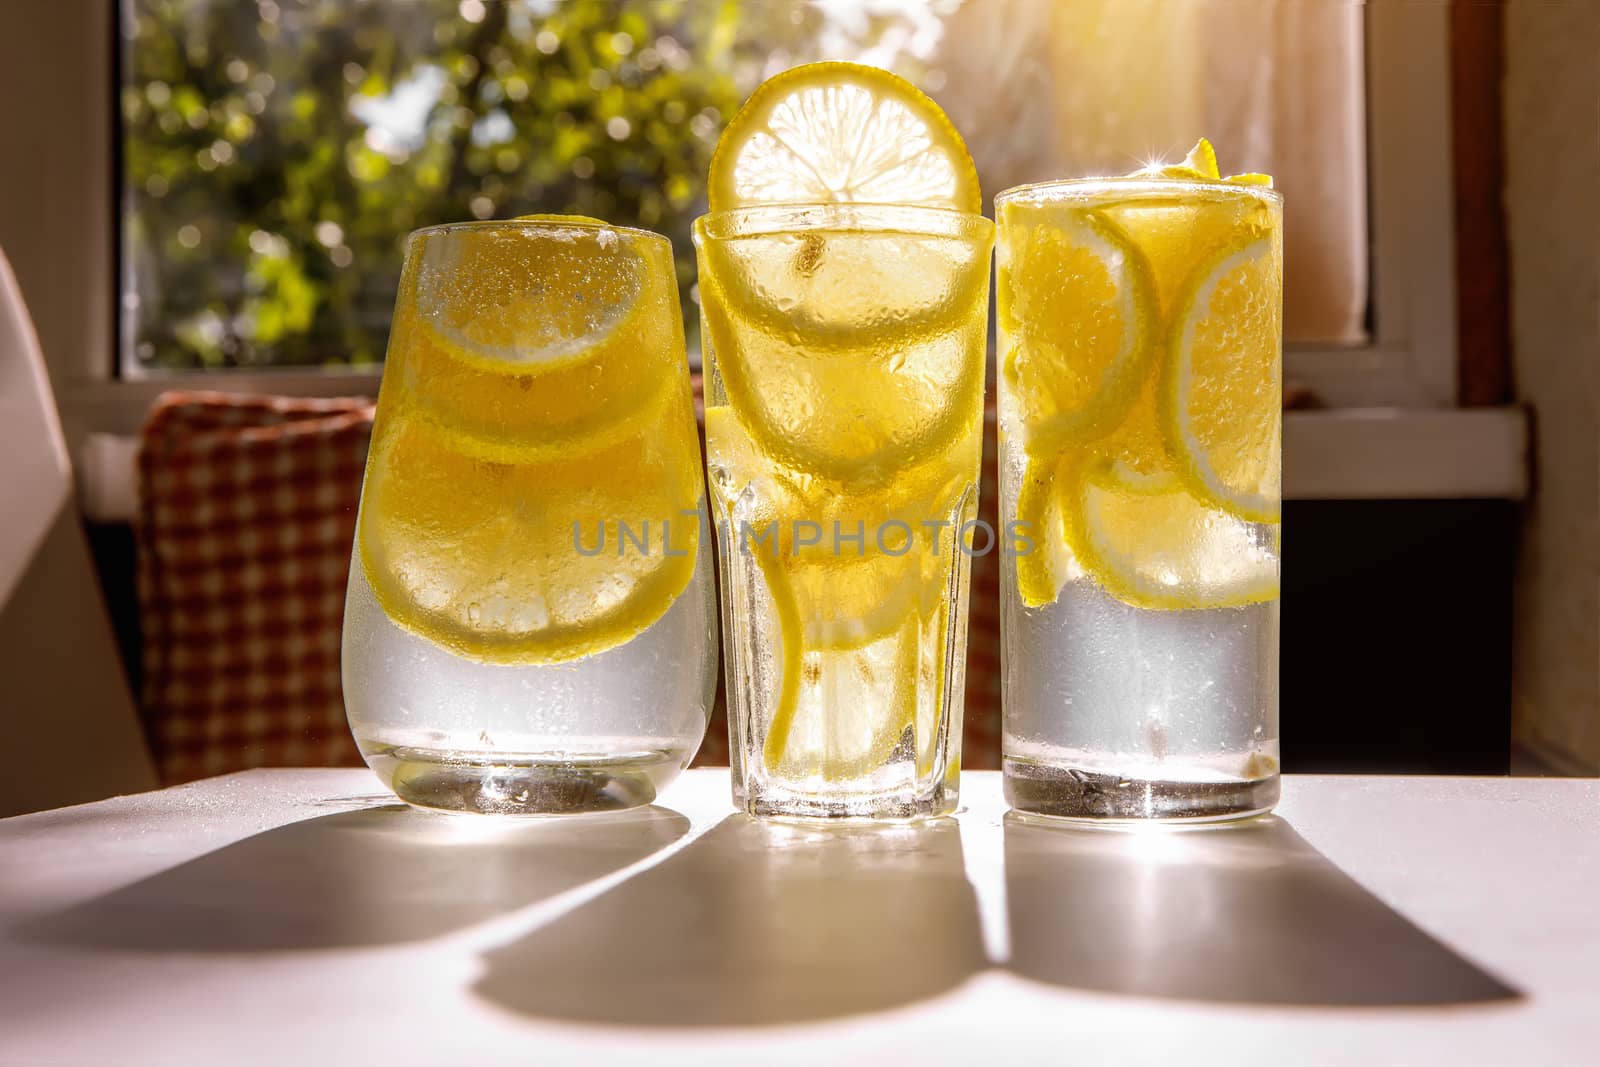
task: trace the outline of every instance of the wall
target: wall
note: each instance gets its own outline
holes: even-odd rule
[[[1600,773],[1600,421],[1600,137],[1600,5],[1587,1],[1556,4],[1534,0],[1514,0],[1506,10],[1505,134],[1512,287],[1513,370],[1519,396],[1534,412],[1536,479],[1526,516],[1515,596],[1514,713],[1517,736],[1558,766],[1580,773]]]
[[[6,3],[4,32],[0,34],[0,244],[13,265],[35,323],[58,401],[90,379],[90,368],[103,366],[113,353],[113,216],[110,143],[112,3],[100,0]],[[69,425],[69,441],[78,436]]]

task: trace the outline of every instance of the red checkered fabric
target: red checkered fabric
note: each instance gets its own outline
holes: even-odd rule
[[[341,623],[356,509],[374,409],[363,399],[309,400],[176,391],[159,398],[143,430],[139,458],[140,501],[137,525],[144,678],[142,702],[147,733],[164,782],[171,783],[252,767],[360,764],[345,722],[339,668]]]

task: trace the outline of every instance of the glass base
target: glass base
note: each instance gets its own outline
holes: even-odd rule
[[[359,742],[367,763],[400,799],[416,807],[436,811],[512,815],[552,815],[625,810],[653,802],[661,788],[677,777],[694,753],[656,751],[558,758],[543,754],[526,756],[508,753],[474,753]]]
[[[1085,821],[1128,820],[1212,821],[1250,817],[1271,811],[1279,799],[1280,783],[1277,773],[1262,778],[1221,781],[1179,781],[1126,777],[1067,767],[1058,767],[1006,758],[1003,764],[1005,797],[1011,807],[1022,813]]]
[[[767,818],[807,820],[866,820],[877,821],[929,819],[951,814],[957,808],[958,792],[950,789],[942,789],[932,795],[908,796],[900,794],[868,794],[828,796],[750,789],[741,803],[737,795],[734,802],[751,815]]]

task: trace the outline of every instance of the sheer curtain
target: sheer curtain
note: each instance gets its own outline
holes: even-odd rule
[[[1177,160],[1201,135],[1213,140],[1224,173],[1271,172],[1285,197],[1285,328],[1289,341],[1353,344],[1364,340],[1368,285],[1362,5],[1354,0],[969,0],[948,17],[937,63],[946,80],[937,95],[969,142],[988,196],[1012,185],[1058,177],[1125,173],[1153,159]]]

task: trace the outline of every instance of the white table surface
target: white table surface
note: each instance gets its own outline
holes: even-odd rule
[[[405,811],[363,770],[269,770],[0,821],[0,1063],[232,1064],[871,1063],[1272,1063],[1600,1065],[1600,786],[1593,780],[1289,776],[1277,817],[1226,830],[1122,833],[1033,827],[1005,816],[998,774],[966,773],[958,819],[883,830],[821,830],[757,823],[731,813],[725,771],[691,771],[648,810],[622,815],[510,822]]]

